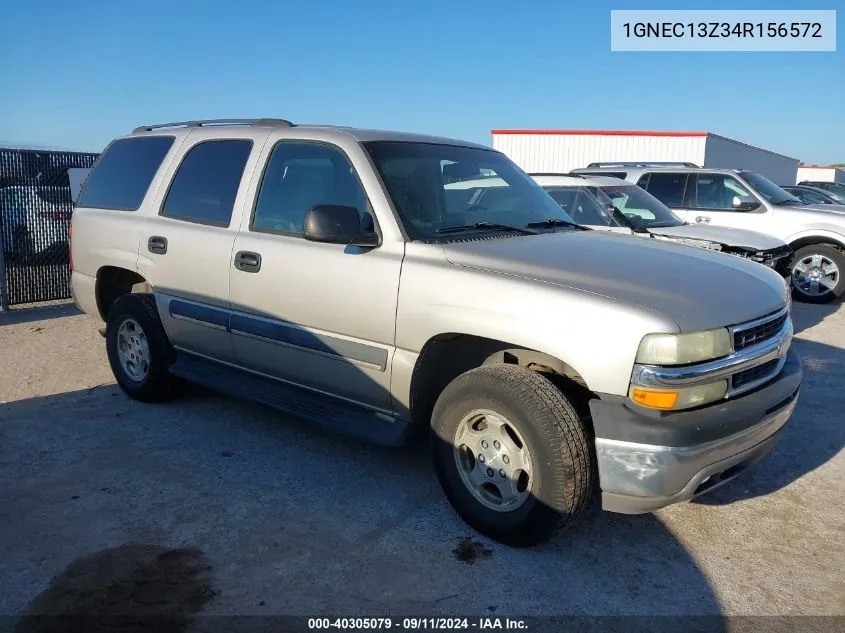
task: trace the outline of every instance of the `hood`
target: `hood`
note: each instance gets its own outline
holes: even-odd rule
[[[677,227],[661,227],[649,229],[649,233],[662,236],[700,240],[715,242],[725,246],[742,248],[754,251],[762,251],[780,248],[786,246],[784,242],[775,237],[749,230],[700,224],[685,224]]]
[[[630,305],[638,305],[673,320],[682,331],[700,330],[739,323],[766,315],[785,306],[786,287],[783,279],[774,271],[757,263],[735,256],[671,243],[597,231],[563,231],[539,235],[475,240],[442,244],[446,257],[454,265],[523,277],[578,291],[593,293]]]
[[[790,205],[774,206],[775,211],[782,211],[799,212],[804,213],[808,212],[819,213],[825,215],[831,214],[835,216],[840,216],[845,215],[845,205],[825,204],[827,205],[798,205],[794,206]]]

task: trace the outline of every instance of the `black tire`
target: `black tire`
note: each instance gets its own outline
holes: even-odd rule
[[[438,397],[432,416],[432,453],[437,477],[449,501],[461,517],[473,528],[495,540],[512,546],[530,546],[547,540],[581,513],[592,493],[593,459],[585,429],[575,410],[558,388],[540,374],[515,365],[492,365],[471,370],[455,378]],[[529,496],[519,508],[506,512],[490,509],[478,500],[462,480],[453,444],[456,431],[461,420],[475,409],[489,409],[505,417],[521,436],[531,456],[532,470]]]
[[[167,337],[159,317],[154,297],[150,294],[126,294],[117,299],[109,310],[106,329],[106,349],[112,371],[119,386],[130,398],[144,402],[161,402],[173,397],[177,379],[168,371],[175,358],[175,353]],[[121,325],[130,318],[140,326],[146,338],[149,350],[148,367],[145,377],[141,380],[134,379],[120,363],[118,349],[118,333]]]
[[[845,253],[837,247],[827,244],[815,244],[800,248],[795,252],[792,262],[793,298],[802,302],[818,304],[825,304],[845,295]],[[807,294],[800,289],[796,277],[795,267],[803,260],[814,255],[818,255],[827,258],[837,266],[838,270],[837,282],[834,288],[823,294],[815,295]]]

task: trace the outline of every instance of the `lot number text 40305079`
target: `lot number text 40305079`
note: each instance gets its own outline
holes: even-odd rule
[[[451,629],[466,630],[523,630],[528,628],[527,623],[521,619],[490,617],[467,618],[463,617],[448,618],[436,617],[374,618],[308,618],[308,630],[327,630],[336,629],[359,630],[388,630],[392,629],[405,630],[447,630]]]

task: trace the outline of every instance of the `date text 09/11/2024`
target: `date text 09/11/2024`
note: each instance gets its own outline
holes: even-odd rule
[[[308,618],[308,630],[348,629],[353,630],[388,630],[392,629],[409,630],[441,630],[458,629],[469,630],[473,629],[482,630],[528,630],[527,622],[519,619],[492,617],[462,618],[420,617],[406,617],[401,619],[383,618]]]
[[[623,26],[626,38],[682,38],[686,37],[717,38],[822,38],[822,25],[818,22],[765,23],[741,22],[734,23],[722,22],[638,22],[634,23],[626,22]]]

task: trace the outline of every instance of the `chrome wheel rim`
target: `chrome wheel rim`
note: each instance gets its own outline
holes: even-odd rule
[[[792,272],[793,285],[799,293],[807,296],[816,297],[824,295],[834,290],[840,280],[840,271],[835,262],[823,255],[814,254],[803,258],[794,264]]]
[[[462,481],[477,501],[492,510],[502,512],[514,511],[523,505],[530,495],[533,482],[532,460],[526,444],[516,428],[507,418],[491,410],[475,410],[463,417],[457,426],[453,442],[456,465]]]
[[[117,336],[117,345],[118,359],[122,370],[129,379],[136,382],[141,382],[146,379],[149,371],[149,360],[150,356],[147,338],[141,326],[134,319],[126,318],[119,326]]]

